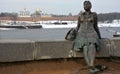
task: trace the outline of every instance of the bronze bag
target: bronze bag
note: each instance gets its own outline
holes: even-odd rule
[[[67,32],[67,33],[65,37],[66,40],[73,41],[76,37],[77,32],[76,29],[72,28]]]

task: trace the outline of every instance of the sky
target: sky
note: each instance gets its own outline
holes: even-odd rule
[[[25,8],[32,13],[35,12],[36,9],[40,9],[43,13],[51,14],[55,14],[64,15],[71,13],[74,15],[78,14],[82,9],[82,11],[84,10],[83,7],[83,2],[86,0],[0,0],[0,12],[18,12],[24,9]],[[92,11],[99,13],[103,13],[116,12],[120,12],[120,0],[90,0],[92,4]]]

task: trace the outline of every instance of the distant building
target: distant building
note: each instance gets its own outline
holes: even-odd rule
[[[24,10],[19,12],[18,17],[30,17],[30,12],[26,9],[24,7]]]
[[[51,15],[42,13],[42,12],[38,7],[35,12],[32,14],[30,15],[33,17],[53,17]]]
[[[52,15],[44,14],[45,15],[41,15],[41,17],[52,17]]]

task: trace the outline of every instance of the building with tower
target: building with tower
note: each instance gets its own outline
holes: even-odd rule
[[[19,12],[18,17],[30,17],[30,11],[28,11],[25,7],[24,10],[20,11]]]

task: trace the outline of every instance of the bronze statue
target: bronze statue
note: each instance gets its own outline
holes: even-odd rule
[[[77,32],[77,35],[75,40],[74,41],[74,45],[73,49],[77,51],[83,50],[84,56],[85,59],[89,69],[91,73],[95,73],[94,74],[100,71],[101,70],[107,69],[105,68],[107,67],[102,65],[94,66],[94,62],[96,54],[96,51],[100,50],[99,49],[99,39],[101,39],[100,33],[99,30],[97,23],[97,14],[95,12],[91,12],[91,10],[92,6],[90,1],[84,1],[83,6],[84,4],[84,9],[85,11],[79,14],[78,20],[78,24],[76,28]]]

